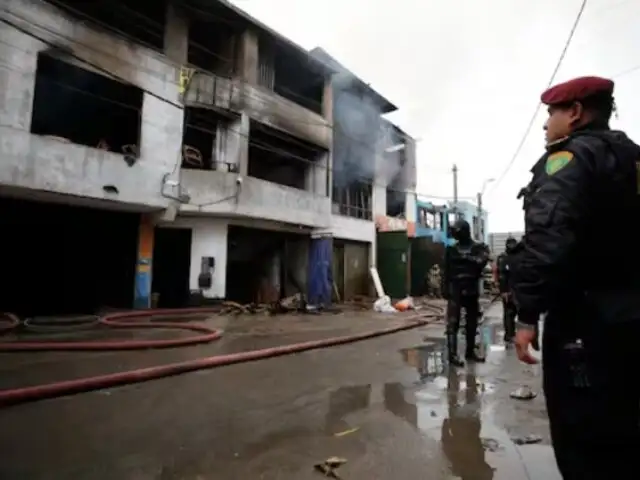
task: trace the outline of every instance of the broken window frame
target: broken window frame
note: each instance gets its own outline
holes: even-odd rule
[[[373,187],[372,182],[355,181],[350,185],[346,187],[333,189],[333,203],[337,205],[339,214],[348,217],[371,221],[373,218]]]

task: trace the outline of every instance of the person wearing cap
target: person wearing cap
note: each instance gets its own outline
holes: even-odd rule
[[[535,326],[545,312],[543,339],[543,381],[552,441],[558,466],[564,479],[597,479],[626,475],[635,469],[640,447],[640,382],[629,378],[638,376],[640,329],[640,254],[609,241],[610,225],[629,225],[629,219],[640,219],[640,147],[622,132],[610,129],[609,121],[614,109],[614,81],[598,77],[580,77],[553,87],[542,93],[541,102],[547,106],[548,118],[545,124],[546,151],[532,170],[533,178],[525,190],[525,234],[513,259],[511,283],[518,314],[515,343],[518,356],[524,363],[537,363],[529,348],[535,337]]]

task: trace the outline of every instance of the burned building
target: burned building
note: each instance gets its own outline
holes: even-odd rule
[[[5,231],[15,231],[15,246],[5,251],[7,274],[17,276],[44,269],[49,286],[35,293],[22,282],[8,297],[16,300],[1,307],[19,312],[45,294],[49,300],[39,302],[43,310],[95,309],[104,305],[118,307],[149,306],[153,292],[163,306],[183,306],[192,294],[213,298],[232,296],[242,300],[269,299],[304,288],[311,231],[331,226],[329,179],[332,139],[329,117],[331,98],[325,94],[332,71],[307,52],[227,2],[199,0],[161,1],[144,5],[133,0],[85,2],[62,0],[7,0],[0,26],[0,193]],[[36,256],[23,250],[31,238],[47,238]]]
[[[415,222],[416,152],[414,139],[384,117],[383,115],[396,111],[397,107],[321,48],[314,48],[311,53],[336,71],[331,80],[333,132],[332,169],[332,218],[330,232],[333,239],[333,264],[338,291],[347,297],[370,293],[369,266],[376,265],[384,271],[388,267],[394,269],[395,261],[404,261],[396,255],[377,258],[378,240],[381,234],[400,231],[403,236],[411,236]]]
[[[335,268],[343,297],[368,290],[367,267],[375,261],[375,215],[386,215],[386,189],[377,172],[386,135],[380,115],[396,108],[339,65],[308,52],[225,0],[164,0],[147,4],[130,0],[82,2],[67,0],[8,0],[0,17],[0,202],[6,214],[0,220],[5,230],[14,232],[12,248],[4,250],[6,273],[17,278],[41,271],[48,288],[35,290],[20,280],[7,296],[6,310],[27,311],[36,295],[41,311],[92,311],[104,307],[148,307],[154,297],[159,306],[182,307],[194,299],[226,298],[262,302],[308,290],[315,266],[327,263],[314,248],[323,238],[337,238],[336,248],[343,250],[342,263]],[[347,117],[355,113],[366,119],[362,132]],[[33,238],[45,238],[34,256],[27,246]]]

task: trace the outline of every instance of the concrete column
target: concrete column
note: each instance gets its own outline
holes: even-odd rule
[[[0,38],[6,43],[0,43],[0,127],[9,127],[27,131],[31,129],[31,124],[37,65],[37,51],[43,48],[36,39],[5,26],[0,32]],[[11,135],[9,130],[6,135]]]
[[[238,75],[241,80],[255,86],[258,82],[259,60],[259,42],[258,37],[255,31],[248,29],[241,34],[237,51],[238,55]]]
[[[329,123],[331,126],[333,123],[333,85],[332,78],[328,78],[325,82],[323,93],[322,102],[322,115]]]
[[[231,165],[235,165],[240,175],[245,176],[248,174],[249,140],[250,130],[250,119],[248,115],[243,113],[240,118],[233,122],[230,122],[223,137],[221,149],[221,161]]]
[[[406,140],[405,152],[406,158],[406,162],[404,166],[406,184],[409,190],[415,191],[417,186],[417,147],[416,142],[413,138],[407,137]]]
[[[330,171],[331,155],[328,151],[327,153],[322,154],[315,160],[313,164],[309,164],[306,174],[305,183],[305,187],[306,191],[325,197],[329,195],[328,188],[330,180]]]
[[[167,5],[167,14],[164,44],[164,54],[172,61],[181,65],[186,65],[188,57],[189,24],[186,15],[176,3],[170,1]]]
[[[151,304],[152,268],[152,264],[154,237],[155,227],[151,217],[147,215],[142,215],[139,228],[138,251],[134,290],[134,308],[141,309],[150,308]]]
[[[379,215],[386,215],[387,208],[386,195],[386,186],[378,184],[373,185],[372,194],[373,217],[375,218]]]
[[[183,119],[184,111],[178,107],[145,93],[143,99],[141,131],[139,148],[142,162],[148,162],[163,168],[167,173],[175,171],[178,178],[179,170],[175,166],[180,164],[182,155]],[[145,181],[142,176],[140,181]]]
[[[213,257],[215,263],[212,275],[212,279],[211,288],[202,290],[202,295],[206,298],[224,298],[226,294],[227,243],[228,225],[226,222],[210,218],[199,221],[192,226],[191,263],[190,264],[190,291],[199,291],[198,278],[202,270],[202,261],[203,257]]]

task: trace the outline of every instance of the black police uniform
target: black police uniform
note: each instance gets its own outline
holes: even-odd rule
[[[512,258],[517,242],[514,238],[509,237],[506,242],[506,250],[496,258],[497,266],[499,293],[502,295],[503,317],[504,337],[504,342],[511,342],[515,335],[515,324],[517,313],[516,306],[511,293],[511,287],[510,283]]]
[[[593,124],[578,130],[562,141],[551,146],[533,170],[534,178],[525,191],[525,235],[512,262],[512,287],[518,310],[519,322],[535,326],[541,313],[547,312],[543,342],[543,362],[544,386],[553,444],[559,469],[565,479],[601,479],[634,471],[640,451],[640,385],[638,369],[640,361],[640,254],[611,243],[611,235],[623,234],[622,228],[640,219],[640,148],[623,133],[610,130],[606,124]],[[618,233],[611,226],[621,227]]]
[[[443,295],[447,302],[447,322],[446,331],[449,360],[451,364],[458,366],[464,365],[457,355],[457,336],[460,326],[461,309],[465,309],[466,329],[466,359],[474,361],[481,361],[485,360],[475,354],[475,339],[480,315],[479,296],[479,284],[483,270],[487,263],[489,255],[487,246],[471,239],[469,223],[463,220],[458,220],[452,229],[453,236],[458,241],[455,245],[447,247],[445,251],[445,262],[442,280],[443,284]]]

